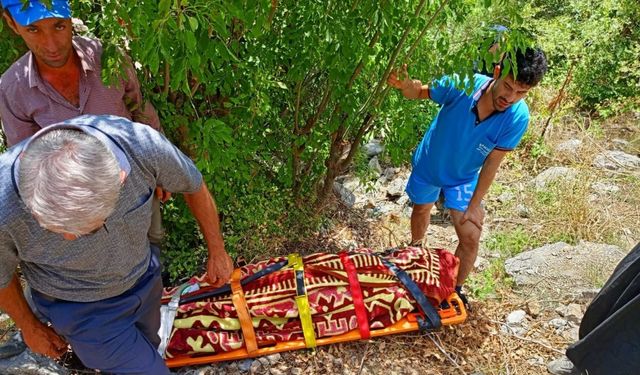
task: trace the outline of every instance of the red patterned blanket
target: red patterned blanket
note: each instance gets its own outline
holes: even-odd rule
[[[217,353],[238,349],[244,345],[239,319],[231,299],[231,293],[184,304],[179,306],[166,352],[167,359],[177,355],[201,353]],[[338,254],[317,253],[303,257],[305,284],[316,338],[337,335],[359,328],[347,273]],[[242,286],[253,325],[258,345],[266,345],[278,342],[304,339],[295,299],[296,293],[295,273],[291,267],[286,267]],[[380,258],[367,248],[349,252],[348,257],[355,267],[370,328],[375,329],[390,326],[417,308],[412,296],[381,262]],[[383,257],[408,273],[435,307],[453,292],[458,269],[458,259],[446,250],[408,247],[390,252]],[[266,267],[287,259],[275,258],[241,267],[242,278],[252,275]],[[176,290],[165,290],[167,296]]]

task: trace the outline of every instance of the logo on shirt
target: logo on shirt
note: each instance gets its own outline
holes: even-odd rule
[[[480,143],[477,148],[477,152],[478,151],[484,156],[488,156],[488,155],[492,150],[491,148],[481,143]]]

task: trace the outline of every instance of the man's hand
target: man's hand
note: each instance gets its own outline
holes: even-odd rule
[[[461,221],[461,224],[463,224],[467,221],[469,221],[475,225],[478,229],[482,230],[484,217],[485,215],[484,211],[480,205],[470,205],[465,212]]]
[[[160,200],[160,202],[164,203],[170,199],[171,197],[171,192],[165,190],[161,187],[156,187],[155,193],[158,200]]]
[[[28,327],[23,327],[22,333],[25,344],[34,352],[47,356],[54,359],[58,358],[68,350],[68,345],[61,336],[60,336],[51,328],[38,321]]]
[[[410,79],[407,69],[407,64],[404,64],[401,69],[391,72],[388,79],[387,83],[391,86],[402,91],[403,96],[410,99],[416,99],[420,98],[423,86],[421,80],[414,80]]]
[[[209,283],[216,288],[221,286],[228,282],[231,276],[232,272],[234,268],[232,260],[225,250],[216,252],[216,257],[209,256],[207,267],[207,275]]]

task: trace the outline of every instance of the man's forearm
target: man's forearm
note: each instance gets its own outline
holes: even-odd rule
[[[224,244],[221,232],[217,209],[213,198],[204,182],[196,193],[185,193],[184,197],[187,204],[200,227],[208,247],[210,256],[217,251],[224,251]]]
[[[507,151],[493,150],[486,159],[479,176],[477,185],[473,195],[468,206],[475,207],[479,207],[483,199],[495,178],[499,167]]]
[[[38,324],[39,321],[30,308],[24,296],[23,291],[17,276],[16,277],[15,273],[10,283],[7,287],[0,289],[0,310],[2,310],[8,314],[18,327],[24,330]]]

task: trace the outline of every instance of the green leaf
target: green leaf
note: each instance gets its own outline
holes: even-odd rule
[[[197,41],[195,35],[192,31],[186,31],[185,34],[185,42],[188,50],[193,53],[197,53]]]
[[[159,13],[164,15],[168,13],[170,8],[171,0],[160,0],[158,5],[158,9]]]
[[[197,31],[198,27],[198,22],[197,18],[188,16],[188,20],[189,24],[192,31]]]

